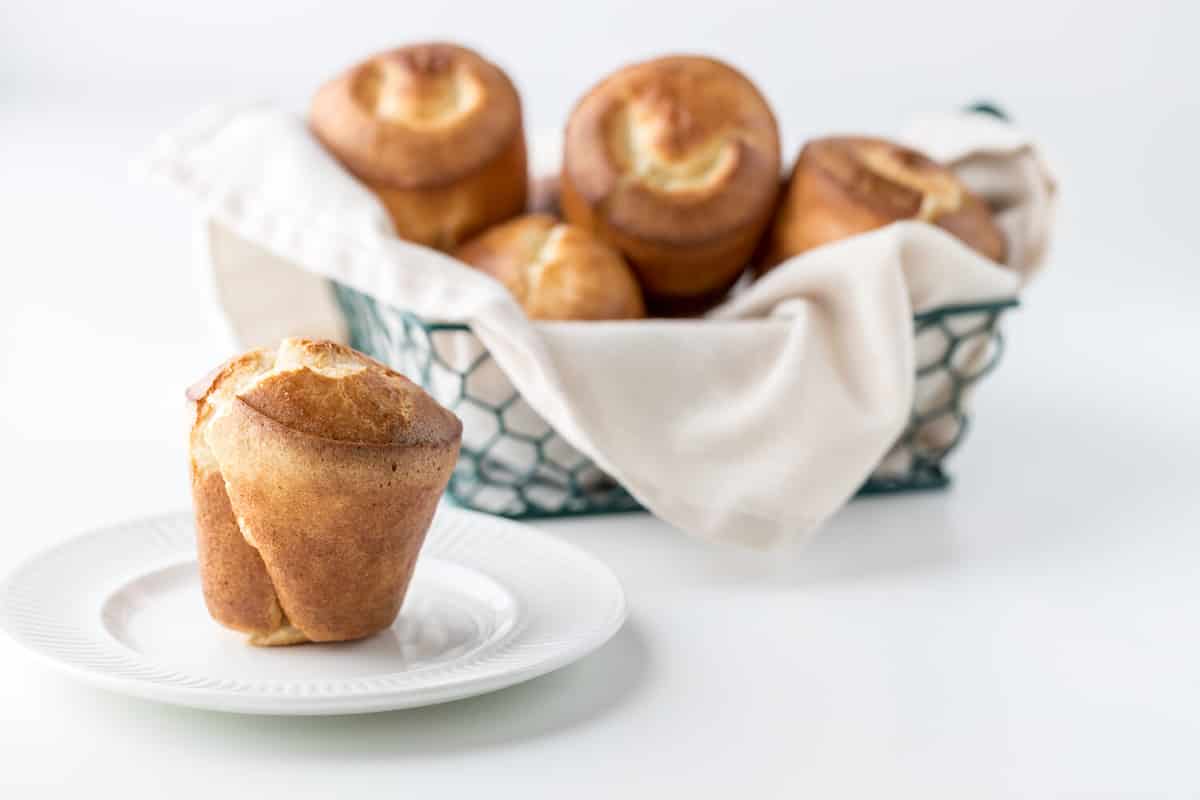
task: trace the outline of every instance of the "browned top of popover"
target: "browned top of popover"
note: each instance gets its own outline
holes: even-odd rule
[[[206,431],[216,413],[232,402],[238,392],[274,366],[276,354],[274,350],[260,348],[251,350],[229,359],[186,390],[190,417],[189,452],[193,470],[215,469],[217,465],[206,440]]]
[[[756,221],[769,210],[779,183],[780,149],[776,119],[764,97],[746,76],[725,63],[704,56],[674,55],[627,66],[603,80],[585,95],[570,116],[565,137],[564,178],[613,227],[647,239],[686,244],[711,240]]]
[[[870,206],[879,214],[896,219],[918,219],[931,222],[962,207],[968,192],[950,170],[917,151],[881,139],[855,136],[821,138],[809,142],[803,150],[800,159],[806,166],[825,172],[846,190],[859,203]]]
[[[859,136],[837,136],[813,140],[804,147],[794,169],[792,181],[806,172],[824,177],[831,188],[836,187],[850,203],[867,211],[882,222],[915,219],[941,226],[993,260],[1003,261],[1007,243],[984,201],[972,193],[950,169],[915,150],[883,139]]]
[[[310,113],[310,128],[322,143],[357,176],[373,184],[407,189],[443,186],[476,172],[507,148],[522,133],[520,100],[515,87],[504,72],[472,50],[445,42],[410,45],[374,55],[318,89]]]
[[[581,227],[563,223],[549,214],[529,214],[495,226],[458,249],[454,256],[489,274],[505,285],[531,318],[545,320],[606,320],[639,318],[646,316],[641,290],[629,266],[618,252]]]
[[[311,435],[348,444],[408,446],[457,442],[461,435],[461,421],[409,379],[361,353],[334,342],[301,338],[284,339],[276,351],[254,350],[232,359],[187,391],[194,410],[192,433],[193,464],[206,457],[207,446],[204,441],[205,426],[233,402],[242,401],[259,413],[288,428]]]

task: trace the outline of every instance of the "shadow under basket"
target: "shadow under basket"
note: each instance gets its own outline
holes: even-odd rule
[[[509,517],[533,518],[641,510],[632,496],[562,438],[527,404],[466,324],[431,322],[407,311],[391,307],[341,284],[332,284],[349,327],[352,346],[402,372],[463,420],[464,430],[460,456],[446,493],[459,506]],[[969,396],[974,385],[995,367],[1004,349],[999,317],[1018,302],[1010,300],[938,308],[914,316],[917,365],[913,408],[907,428],[857,495],[940,489],[949,483],[942,461],[962,442],[968,427]]]

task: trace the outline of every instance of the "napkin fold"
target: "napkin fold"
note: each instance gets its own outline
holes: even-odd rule
[[[499,283],[444,254],[397,239],[381,204],[314,141],[300,117],[269,108],[206,111],[160,140],[143,165],[151,175],[181,189],[197,203],[205,223],[204,268],[212,272],[222,310],[237,337],[248,346],[295,334],[345,337],[345,328],[325,282],[330,278],[430,320],[467,323],[533,409],[657,516],[693,535],[762,549],[807,536],[849,499],[884,456],[906,425],[914,394],[913,314],[945,305],[1014,297],[1042,263],[1049,238],[1056,185],[1028,135],[980,114],[922,118],[900,138],[953,166],[970,186],[1001,211],[997,218],[1009,238],[1010,263],[1002,269],[936,227],[914,222],[901,223],[810,251],[781,265],[700,320],[651,320],[631,322],[531,322]]]

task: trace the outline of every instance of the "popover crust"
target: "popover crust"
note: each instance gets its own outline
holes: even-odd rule
[[[727,289],[746,263],[768,219],[778,187],[780,168],[779,139],[775,117],[763,96],[743,74],[721,62],[701,56],[669,56],[626,67],[599,83],[578,104],[567,123],[562,178],[562,205],[567,220],[597,233],[629,257],[646,291],[656,299],[686,299]]]
[[[315,95],[309,121],[314,135],[346,168],[379,194],[390,213],[401,237],[447,250],[486,226],[522,212],[527,194],[526,154],[519,95],[504,72],[471,50],[447,43],[417,44],[378,54],[324,85]]]
[[[879,139],[863,137],[831,137],[811,141],[801,150],[766,241],[761,268],[763,272],[792,256],[818,246],[905,219],[920,220],[942,227],[993,261],[1003,262],[1007,245],[986,204],[966,188],[950,170],[914,150]]]
[[[192,406],[191,469],[203,592],[211,615],[224,625],[251,634],[251,643],[268,645],[361,638],[390,626],[399,610],[424,536],[457,456],[462,423],[403,376],[346,347],[329,342],[289,338],[275,352],[259,350],[236,357],[188,392]]]
[[[457,250],[455,257],[489,274],[505,285],[531,318],[545,320],[607,320],[640,318],[645,315],[642,293],[631,270],[619,253],[580,227],[562,223],[548,214],[530,214],[493,227]]]
[[[502,71],[471,50],[443,42],[405,47],[378,54],[325,85],[315,95],[311,118],[314,131],[356,175],[378,185],[400,188],[425,188],[449,184],[474,172],[499,155],[522,131],[520,100],[512,83]]]

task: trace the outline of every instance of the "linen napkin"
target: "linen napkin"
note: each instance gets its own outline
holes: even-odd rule
[[[262,107],[205,112],[162,139],[144,163],[150,174],[181,189],[197,203],[207,227],[204,267],[213,271],[221,304],[234,331],[246,346],[290,334],[345,335],[324,279],[333,279],[430,320],[467,323],[534,410],[656,515],[694,536],[763,548],[806,537],[850,498],[902,433],[914,396],[913,314],[947,304],[1012,298],[1041,264],[1047,245],[1056,185],[1028,135],[983,115],[948,115],[922,120],[901,138],[958,168],[967,184],[1002,209],[998,218],[1010,241],[1010,263],[1002,269],[939,229],[917,222],[901,223],[810,251],[776,268],[703,319],[573,323],[530,321],[499,283],[444,254],[396,239],[381,204],[310,137],[302,118]]]

